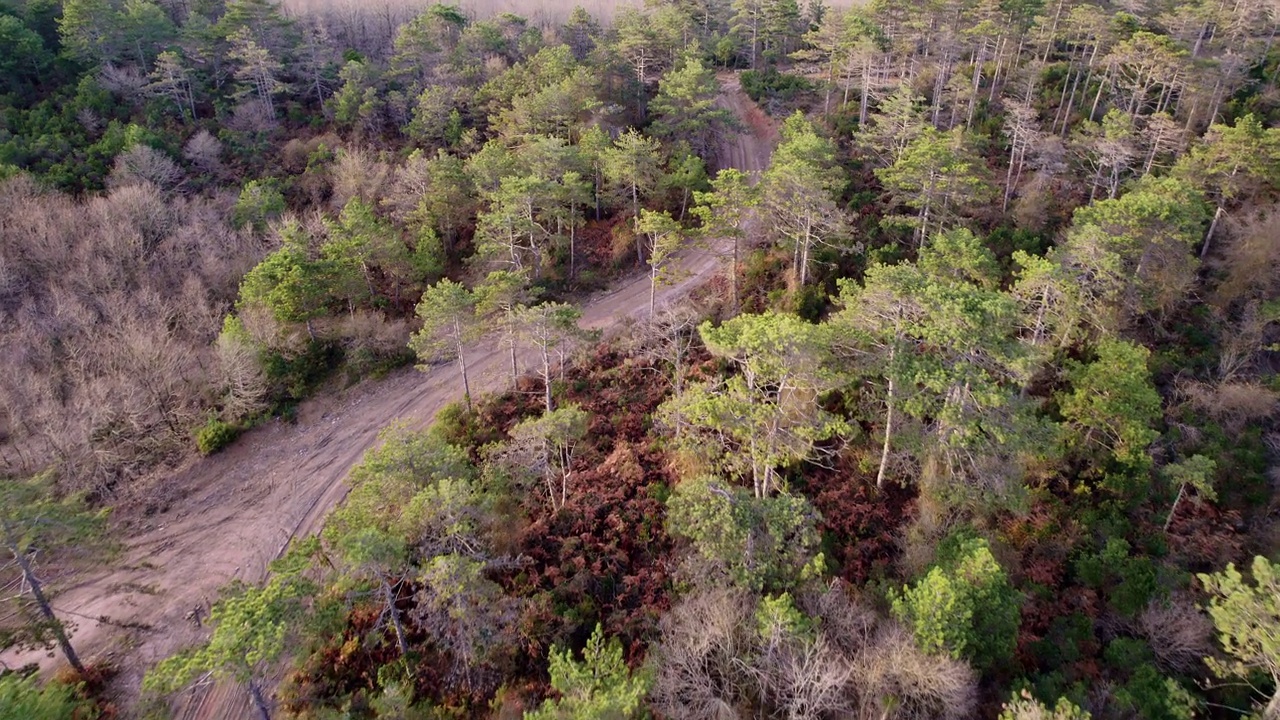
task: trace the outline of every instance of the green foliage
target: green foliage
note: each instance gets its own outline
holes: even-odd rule
[[[1171,177],[1155,178],[1148,175],[1120,198],[1096,201],[1076,210],[1059,258],[1079,285],[1080,296],[1092,323],[1111,334],[1128,318],[1156,311],[1166,313],[1183,301],[1194,280],[1197,261],[1191,249],[1200,239],[1207,211],[1202,194],[1187,182]]]
[[[690,424],[699,432],[679,437],[686,447],[727,472],[750,479],[757,498],[771,494],[780,482],[778,470],[806,460],[818,442],[849,431],[847,421],[822,407],[820,398],[841,383],[841,374],[832,361],[829,328],[808,324],[791,314],[739,315],[717,328],[706,322],[698,329],[710,353],[731,361],[739,372],[720,385],[697,385],[663,405],[659,412],[670,426],[681,428]]]
[[[713,479],[704,477],[680,482],[668,501],[667,526],[671,534],[689,539],[700,556],[727,575],[734,584],[756,592],[777,592],[792,588],[801,580],[821,573],[824,565],[822,555],[818,551],[817,513],[804,497],[787,493],[759,499],[743,488],[725,488]]]
[[[618,191],[625,196],[631,205],[633,219],[638,221],[640,198],[646,198],[656,188],[662,176],[660,161],[660,146],[657,140],[646,137],[633,129],[619,136],[612,147],[603,153],[604,174]]]
[[[1209,597],[1207,610],[1217,630],[1219,641],[1228,659],[1207,658],[1206,662],[1218,677],[1247,679],[1256,669],[1267,673],[1276,686],[1280,688],[1280,574],[1267,558],[1256,555],[1250,567],[1251,582],[1231,563],[1220,573],[1196,575]]]
[[[1118,672],[1127,675],[1137,668],[1154,660],[1154,655],[1148,643],[1141,639],[1125,637],[1119,637],[1107,644],[1103,656],[1109,666]]]
[[[1163,676],[1153,665],[1143,664],[1136,669],[1127,683],[1116,689],[1114,697],[1118,704],[1132,709],[1137,715],[1145,720],[1191,720],[1198,717],[1199,702],[1176,680]]]
[[[733,113],[717,104],[720,89],[712,69],[705,66],[698,57],[687,57],[679,67],[667,73],[659,83],[659,92],[650,104],[650,110],[655,116],[651,132],[655,136],[672,142],[680,141],[687,142],[697,156],[706,156],[713,151],[719,136],[735,124]]]
[[[1006,574],[992,555],[985,538],[961,537],[952,540],[953,546],[914,587],[904,587],[902,594],[893,596],[893,613],[910,626],[920,647],[929,652],[945,652],[957,659],[965,659],[984,670],[999,665],[1011,657],[1015,646],[1020,617],[1021,598],[1010,583]]]
[[[351,482],[357,484],[377,478],[392,479],[418,486],[425,486],[449,478],[472,479],[475,472],[465,452],[457,447],[446,442],[434,434],[414,431],[402,423],[394,423],[379,433],[380,444],[366,452],[359,465],[352,469]]]
[[[1159,435],[1152,427],[1161,417],[1162,407],[1160,397],[1153,385],[1146,363],[1151,353],[1145,348],[1119,339],[1103,339],[1095,349],[1096,358],[1088,364],[1071,361],[1067,362],[1067,374],[1073,390],[1058,396],[1059,406],[1065,420],[1063,440],[1068,447],[1100,449],[1109,453],[1120,463],[1138,468],[1149,467],[1150,461],[1147,448]]]
[[[755,612],[756,632],[759,637],[767,642],[771,642],[778,638],[786,638],[790,640],[801,639],[811,643],[816,635],[817,623],[796,607],[794,600],[789,592],[784,592],[778,595],[767,595],[761,598]]]
[[[243,430],[239,425],[227,422],[215,417],[211,417],[201,426],[197,429],[195,437],[197,448],[202,455],[208,456],[217,452],[234,442]]]
[[[304,398],[312,388],[324,378],[338,365],[342,358],[340,350],[336,344],[317,340],[308,341],[300,350],[267,350],[262,353],[262,367],[270,388],[270,397],[282,402],[298,401]]]
[[[334,277],[333,267],[325,260],[312,258],[307,234],[299,225],[290,221],[281,231],[284,244],[247,273],[241,283],[238,307],[258,306],[268,309],[278,323],[305,323],[322,314],[329,299]]]
[[[52,682],[42,685],[32,678],[13,673],[0,674],[0,716],[17,720],[86,720],[96,716],[90,704],[79,697],[76,687],[58,682]]]
[[[560,698],[546,701],[538,710],[524,713],[525,720],[623,720],[642,717],[645,697],[652,681],[646,674],[632,674],[623,660],[621,641],[616,638],[605,639],[602,628],[598,623],[583,652],[583,661],[576,661],[570,648],[552,648],[550,655],[551,687],[560,694]]]
[[[50,62],[51,58],[42,38],[18,17],[0,13],[0,94],[26,90],[32,82],[38,79],[40,74]]]
[[[290,640],[304,611],[305,599],[316,594],[313,584],[296,573],[277,573],[262,587],[243,586],[231,588],[231,593],[211,606],[209,619],[214,629],[206,643],[163,660],[148,672],[143,683],[143,689],[167,694],[178,691],[205,673],[250,685],[260,682],[268,668],[290,647]]]
[[[1034,698],[1030,693],[1024,690],[1020,693],[1015,693],[1011,700],[1004,705],[997,720],[1092,720],[1092,714],[1080,708],[1065,698],[1059,698],[1052,708],[1047,707]]]
[[[91,509],[82,495],[59,495],[52,470],[41,474],[25,478],[9,477],[0,482],[0,550],[11,559],[2,569],[22,574],[22,582],[17,593],[8,593],[3,599],[4,609],[9,617],[5,639],[36,647],[52,647],[56,642],[76,670],[83,671],[77,660],[72,659],[74,652],[67,639],[63,622],[56,616],[39,586],[43,580],[31,569],[35,552],[56,554],[65,566],[72,566],[87,555],[101,563],[114,548],[104,534],[108,511]]]
[[[232,211],[231,223],[234,227],[241,228],[247,226],[260,233],[265,231],[269,222],[283,214],[287,208],[284,197],[274,181],[268,180],[252,180],[245,184]]]
[[[1029,458],[1044,454],[1046,429],[1020,397],[1028,366],[1025,348],[1017,339],[1017,308],[1013,299],[998,289],[998,268],[990,252],[966,229],[938,233],[920,250],[918,262],[870,266],[861,285],[842,281],[839,304],[844,308],[829,321],[857,370],[871,378],[883,378],[886,434],[879,483],[882,479],[895,418],[905,415],[924,424],[924,446],[918,449],[922,464],[939,468],[924,485],[934,497],[950,505],[970,500],[1007,501],[1018,496],[1018,470]]]
[[[423,322],[422,328],[411,337],[410,345],[418,355],[420,365],[424,367],[441,358],[454,359],[460,355],[464,344],[478,334],[479,328],[476,322],[475,311],[476,300],[472,292],[459,283],[445,279],[426,289],[416,309],[416,314]]]
[[[1157,567],[1147,555],[1134,555],[1130,544],[1122,538],[1110,537],[1100,552],[1083,555],[1076,563],[1076,572],[1085,585],[1105,591],[1107,599],[1116,612],[1127,617],[1134,617],[1163,592]]]
[[[1203,141],[1180,159],[1174,170],[1174,175],[1186,179],[1212,195],[1221,204],[1231,204],[1258,187],[1275,186],[1280,180],[1280,129],[1265,127],[1263,122],[1250,113],[1235,119],[1234,125],[1216,124],[1210,127]]]
[[[982,163],[971,150],[961,129],[944,134],[927,125],[920,135],[910,142],[890,167],[876,170],[876,175],[895,201],[915,210],[915,216],[895,218],[897,222],[913,228],[918,241],[929,236],[937,228],[947,229],[954,224],[960,208],[977,208],[994,197],[994,190],[984,176]]]
[[[847,220],[837,201],[848,180],[836,161],[836,146],[830,139],[820,135],[813,124],[798,112],[784,121],[781,131],[781,141],[761,182],[761,200],[763,208],[772,216],[772,234],[778,243],[790,246],[795,284],[803,287],[809,280],[816,250],[823,247],[846,252],[852,249],[847,241]]]
[[[740,73],[740,81],[744,93],[754,101],[765,103],[767,107],[774,108],[791,102],[799,95],[810,92],[815,88],[814,84],[801,75],[778,72],[776,67],[771,66],[762,71],[747,70]]]

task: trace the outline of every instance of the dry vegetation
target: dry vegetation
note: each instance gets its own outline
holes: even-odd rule
[[[33,181],[21,176],[0,185],[0,354],[7,359],[0,385],[0,473],[32,473],[51,466],[77,488],[102,492],[171,458],[190,445],[190,432],[219,391],[224,368],[214,343],[241,276],[260,258],[264,248],[252,237],[229,230],[225,222],[230,198],[189,198],[164,192],[150,183],[119,184],[106,195],[81,201],[40,189]],[[122,158],[120,176],[154,172],[143,157]]]

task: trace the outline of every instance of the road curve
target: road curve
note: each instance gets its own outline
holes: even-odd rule
[[[425,427],[442,407],[461,398],[460,378],[453,363],[424,374],[407,368],[382,380],[365,382],[338,395],[304,402],[293,425],[276,421],[250,432],[221,454],[191,462],[157,488],[169,505],[130,539],[120,563],[62,587],[53,604],[75,622],[71,637],[84,658],[113,660],[122,670],[117,682],[126,703],[135,698],[144,670],[159,660],[208,636],[191,615],[198,607],[206,610],[222,586],[232,579],[262,581],[268,564],[293,537],[318,532],[327,513],[345,497],[347,472],[376,441],[379,431],[397,418]],[[776,138],[776,128],[741,91],[735,75],[722,74],[720,104],[734,112],[744,127],[725,139],[721,164],[751,172],[766,169]],[[641,272],[582,304],[584,327],[607,331],[648,315],[649,277]],[[245,691],[229,684],[211,684],[191,691],[177,717],[204,720],[250,717]],[[725,247],[683,250],[678,260],[678,283],[659,288],[657,300],[661,307],[678,301],[724,268]],[[508,359],[490,343],[480,342],[467,353],[474,393],[500,391],[509,386]],[[10,666],[36,661],[47,669],[62,660],[49,654],[4,652],[0,660]]]

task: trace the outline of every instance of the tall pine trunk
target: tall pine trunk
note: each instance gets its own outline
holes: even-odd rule
[[[14,530],[5,523],[5,543],[18,565],[42,616],[48,621],[50,628],[59,647],[71,667],[82,677],[86,677],[86,670],[70,641],[61,622],[56,616],[39,580],[32,569],[27,554],[20,549],[14,537]]]

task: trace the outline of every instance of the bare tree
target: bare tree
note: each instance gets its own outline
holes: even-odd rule
[[[184,147],[183,156],[195,168],[205,174],[216,177],[220,175],[223,169],[221,158],[223,149],[221,144],[208,130],[201,128],[187,142]]]
[[[1186,595],[1178,594],[1166,600],[1155,599],[1137,616],[1137,629],[1147,641],[1162,668],[1168,672],[1190,675],[1202,671],[1204,659],[1212,655],[1214,648],[1213,638],[1214,628],[1212,621]]]
[[[149,183],[162,190],[169,191],[177,189],[183,181],[184,175],[177,163],[160,151],[144,144],[137,144],[116,156],[112,172],[107,180],[108,187],[117,188],[144,183]]]

